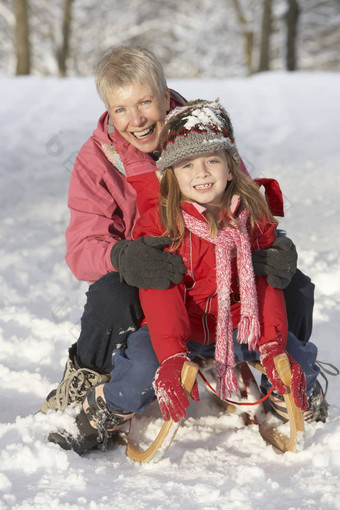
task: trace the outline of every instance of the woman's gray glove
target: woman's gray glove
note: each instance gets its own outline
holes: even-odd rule
[[[115,269],[119,272],[121,280],[123,280],[129,285],[141,288],[167,289],[171,283],[177,284],[180,283],[186,270],[186,268],[180,255],[162,251],[165,247],[171,244],[170,238],[156,237],[141,237],[135,241],[127,240],[118,241],[113,247],[111,251],[111,262]]]
[[[271,248],[258,250],[253,253],[252,257],[255,275],[260,276],[268,276],[267,280],[269,285],[275,288],[284,289],[288,286],[297,268],[297,253],[295,245],[289,238],[283,236],[276,239]]]

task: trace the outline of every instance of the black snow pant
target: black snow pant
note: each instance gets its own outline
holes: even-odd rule
[[[100,373],[109,373],[112,369],[112,353],[115,348],[125,345],[129,334],[139,327],[143,316],[139,300],[138,289],[121,282],[118,272],[111,272],[90,285],[87,295],[87,299],[81,321],[81,332],[77,342],[77,353],[81,366],[93,369]]]
[[[284,294],[286,305],[288,321],[288,328],[301,342],[305,343],[309,340],[312,333],[313,321],[314,293],[315,285],[312,283],[310,278],[297,269],[288,287],[284,290]]]
[[[81,331],[77,344],[77,354],[82,366],[93,369],[100,373],[109,373],[112,369],[112,353],[114,349],[120,346],[124,347],[129,334],[137,329],[140,325],[142,314],[137,288],[129,286],[121,282],[118,273],[113,272],[106,275],[90,286],[87,295],[87,300],[81,320]],[[314,300],[314,286],[309,277],[305,276],[301,271],[297,270],[289,285],[284,292],[287,309],[289,330],[301,341],[305,343],[309,340],[312,330],[312,319]]]

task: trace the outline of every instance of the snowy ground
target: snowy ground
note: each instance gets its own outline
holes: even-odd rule
[[[102,110],[92,79],[12,78],[0,76],[1,146],[0,154],[1,190],[0,303],[0,375],[1,379],[0,416],[0,508],[23,509],[170,509],[174,510],[259,509],[340,509],[340,406],[337,400],[340,388],[340,378],[331,378],[328,396],[330,415],[327,424],[307,424],[305,449],[300,453],[279,455],[261,439],[256,426],[244,427],[240,416],[226,415],[202,392],[202,403],[191,406],[188,419],[183,423],[170,450],[158,464],[140,465],[126,459],[123,445],[104,454],[99,452],[81,458],[46,441],[47,432],[66,419],[58,413],[34,415],[46,395],[60,379],[69,345],[76,340],[87,285],[76,281],[64,262],[64,232],[68,222],[66,199],[72,161],[79,148],[91,133]],[[172,86],[189,98],[220,98],[233,118],[239,148],[253,176],[274,176],[281,182],[287,206],[286,217],[282,225],[297,244],[300,266],[316,283],[316,301],[313,340],[319,347],[319,359],[340,365],[338,338],[340,298],[340,209],[339,74],[269,73],[252,78],[210,82],[196,81],[171,82]],[[155,404],[133,427],[142,426],[146,442],[157,434],[161,421]]]

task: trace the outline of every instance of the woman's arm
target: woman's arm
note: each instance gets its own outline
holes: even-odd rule
[[[73,274],[80,280],[95,281],[109,272],[114,271],[110,256],[112,247],[118,240],[130,238],[136,215],[135,192],[126,182],[125,176],[119,173],[105,157],[101,151],[91,139],[82,148],[75,162],[70,182],[68,200],[68,205],[70,212],[70,222],[66,232],[66,260]]]

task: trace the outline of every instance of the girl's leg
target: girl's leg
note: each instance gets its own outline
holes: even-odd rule
[[[196,356],[200,356],[206,359],[214,359],[215,353],[215,343],[207,345],[201,344],[192,340],[190,340],[187,344],[188,350],[189,348],[189,352],[188,356],[192,361]]]
[[[306,387],[307,395],[309,396],[316,382],[316,380],[320,372],[318,365],[316,365],[317,351],[317,347],[310,341],[305,344],[298,340],[290,331],[288,334],[287,341],[286,350],[300,365],[306,376]],[[245,361],[250,361],[259,360],[259,351],[253,351],[249,352],[246,344],[239,344],[236,340],[236,335],[234,330],[234,353],[236,362]],[[271,386],[266,377],[262,376],[261,385],[268,390]]]

